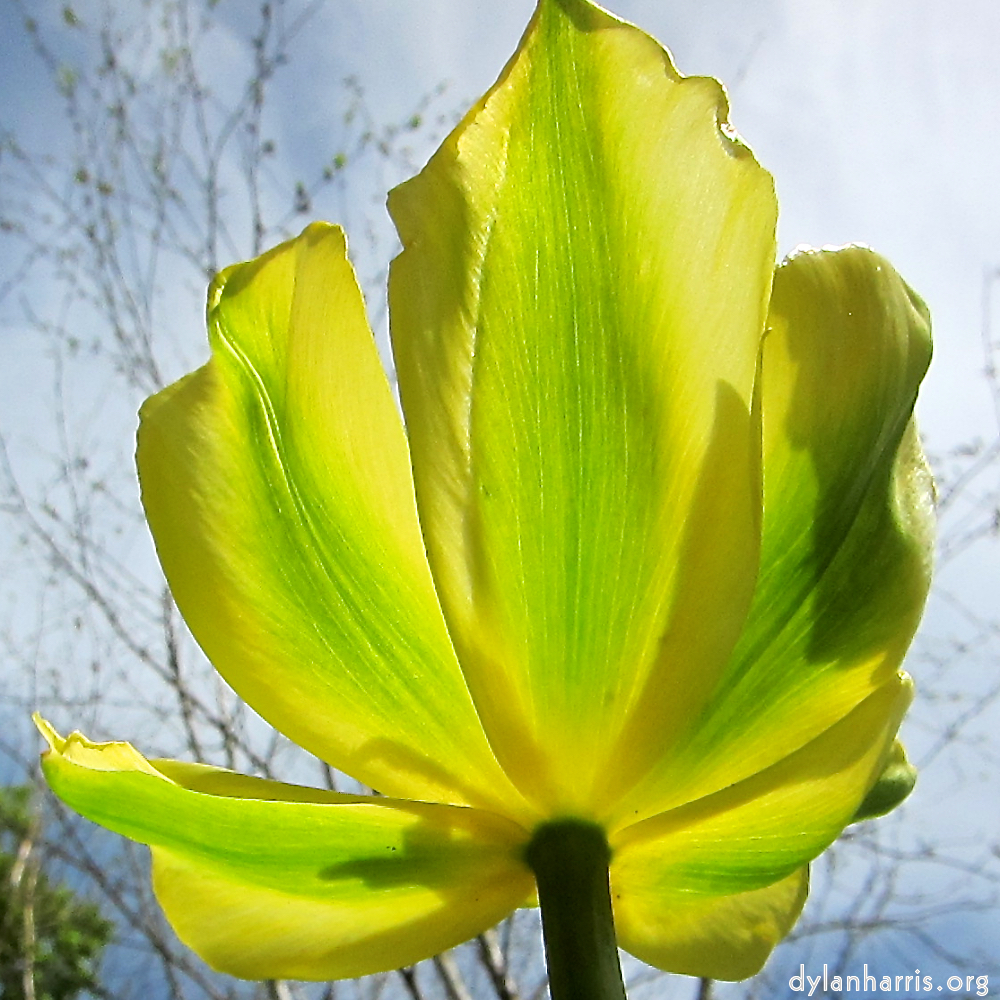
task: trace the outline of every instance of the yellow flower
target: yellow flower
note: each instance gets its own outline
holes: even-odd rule
[[[927,311],[884,259],[865,247],[799,251],[774,270],[776,207],[771,179],[728,124],[724,92],[713,80],[680,77],[656,41],[584,0],[542,0],[511,63],[420,173],[389,196],[404,249],[391,268],[391,330],[406,432],[382,370],[340,229],[319,224],[254,261],[224,270],[209,290],[210,363],[145,403],[137,453],[144,504],[170,586],[191,630],[220,673],[261,715],[303,747],[385,795],[359,798],[250,778],[202,765],[146,760],[126,744],[60,738],[49,726],[45,772],[54,791],[80,812],[153,848],[155,890],[179,936],[217,968],[248,977],[336,978],[404,966],[467,939],[534,899],[538,844],[565,819],[607,841],[617,939],[626,950],[659,968],[726,979],[752,975],[796,919],[806,894],[807,866],[855,816],[890,807],[912,782],[894,737],[911,692],[899,666],[919,618],[929,580],[930,486],[910,415],[930,351]]]

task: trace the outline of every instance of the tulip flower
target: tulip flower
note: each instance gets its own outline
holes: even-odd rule
[[[715,80],[682,77],[656,41],[585,0],[541,0],[517,51],[497,81],[418,174],[389,195],[403,248],[390,272],[391,331],[403,421],[380,362],[341,230],[324,224],[216,278],[207,298],[211,361],[144,404],[137,451],[143,501],[169,586],[192,632],[218,671],[255,710],[300,746],[381,793],[362,797],[263,780],[200,764],[145,759],[129,745],[60,737],[46,722],[45,774],[56,793],[79,812],[152,848],[154,889],[177,934],[212,966],[239,976],[320,979],[356,976],[413,963],[481,932],[519,907],[540,903],[554,998],[622,996],[615,942],[648,964],[676,972],[734,980],[754,974],[795,921],[806,897],[808,864],[854,819],[890,809],[913,784],[896,733],[912,691],[900,665],[919,619],[929,582],[931,487],[911,415],[930,352],[927,309],[883,258],[864,246],[799,250],[775,269],[776,203],[771,179],[728,122],[726,96]]]

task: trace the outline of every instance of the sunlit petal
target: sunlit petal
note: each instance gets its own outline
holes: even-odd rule
[[[179,937],[216,969],[247,978],[279,977],[313,979],[353,977],[418,961],[480,933],[532,897],[532,877],[520,858],[526,836],[524,829],[499,816],[474,809],[344,795],[243,776],[207,766],[145,760],[126,743],[94,744],[75,733],[64,740],[43,723],[52,750],[42,758],[47,781],[58,795],[81,814],[153,848],[155,891]]]
[[[391,327],[421,519],[438,591],[473,698],[500,761],[522,791],[552,811],[596,814],[596,785],[626,783],[656,760],[671,707],[665,686],[681,671],[689,682],[718,675],[740,631],[756,573],[760,518],[759,429],[751,412],[755,371],[773,269],[775,205],[771,181],[726,123],[726,96],[713,80],[680,77],[663,49],[647,35],[584,2],[542,2],[505,73],[417,177],[392,193],[389,204],[405,249],[390,272]],[[614,755],[619,739],[633,749]]]
[[[185,620],[216,668],[259,713],[293,740],[381,792],[451,802],[520,807],[483,736],[445,628],[426,563],[415,511],[406,440],[368,324],[341,230],[318,224],[259,259],[224,270],[210,292],[209,321],[213,355],[208,365],[148,401],[143,409],[138,454],[143,500],[163,567]]]
[[[740,783],[630,827],[612,838],[613,858],[611,874],[621,945],[644,959],[674,971],[717,978],[740,978],[757,970],[769,949],[786,933],[802,902],[793,890],[795,873],[830,845],[854,815],[890,753],[896,728],[912,697],[912,683],[902,675],[884,685],[835,726],[784,760]],[[760,902],[768,934],[752,934],[752,925],[728,929],[736,940],[743,934],[746,952],[713,954],[706,942],[725,931],[711,923],[694,934],[696,947],[689,953],[669,940],[671,902],[693,907],[693,916],[710,916],[722,897],[752,893],[780,883],[786,887],[751,898]],[[651,926],[662,913],[665,922],[662,938]],[[725,903],[719,914],[730,913]]]
[[[808,893],[808,869],[804,867],[780,881],[764,888],[728,895],[716,896],[687,892],[672,892],[661,884],[623,876],[624,888],[614,896],[615,916],[619,942],[622,947],[648,964],[680,974],[724,980],[738,980],[757,974],[776,945],[786,936],[800,914]]]
[[[762,359],[761,395],[764,435],[764,518],[760,576],[746,628],[730,662],[709,697],[688,685],[685,664],[677,669],[672,696],[688,707],[673,734],[676,751],[665,754],[649,778],[618,806],[620,821],[719,789],[767,767],[827,730],[896,674],[917,625],[929,585],[933,527],[932,486],[911,418],[916,391],[931,356],[927,310],[884,259],[863,246],[797,253],[777,271]]]

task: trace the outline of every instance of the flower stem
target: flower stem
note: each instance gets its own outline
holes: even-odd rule
[[[610,851],[603,831],[596,825],[576,820],[561,820],[538,827],[524,855],[536,878],[542,921],[551,1000],[626,1000],[617,949],[610,894],[609,873]]]

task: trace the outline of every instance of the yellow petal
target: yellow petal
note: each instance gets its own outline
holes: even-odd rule
[[[503,76],[417,176],[392,193],[389,204],[404,246],[389,276],[392,334],[421,518],[433,573],[467,681],[495,752],[520,789],[551,814],[593,815],[615,791],[598,785],[627,783],[659,756],[669,699],[661,697],[666,679],[680,669],[690,678],[712,678],[725,664],[752,593],[760,534],[759,428],[751,415],[755,369],[773,268],[775,205],[771,181],[728,127],[725,94],[713,80],[680,77],[666,52],[650,37],[589,4],[544,0]]]
[[[346,795],[247,777],[207,766],[145,760],[128,744],[94,744],[76,733],[64,740],[46,726],[51,749],[42,760],[49,786],[70,806],[95,822],[153,847],[155,891],[179,937],[216,969],[246,978],[324,979],[354,977],[418,961],[478,934],[531,898],[532,875],[520,858],[528,834],[520,827],[496,815],[479,810]]]
[[[764,510],[760,573],[746,628],[726,668],[710,689],[690,686],[683,662],[666,684],[664,696],[676,701],[672,746],[646,778],[618,803],[613,822],[624,822],[711,792],[771,766],[838,722],[896,675],[918,623],[929,586],[933,535],[932,486],[910,413],[931,353],[926,309],[883,257],[858,246],[797,253],[777,271],[761,365],[760,394],[763,419]]]
[[[829,845],[852,818],[881,769],[901,718],[913,695],[910,679],[901,675],[882,687],[836,725],[804,747],[768,769],[716,793],[621,830],[610,839],[613,855],[611,874],[621,946],[668,970],[718,978],[740,978],[756,971],[768,951],[792,925],[801,902],[803,867]],[[666,916],[676,904],[681,914],[689,906],[695,923],[689,936],[672,942],[672,919]],[[727,935],[743,945],[729,956],[721,948],[714,954],[710,943]],[[724,928],[725,921],[743,911],[750,923]],[[658,913],[664,916],[663,931],[657,930]]]
[[[252,707],[295,742],[383,793],[519,810],[518,799],[487,745],[447,634],[426,562],[415,510],[407,447],[340,229],[315,223],[300,236],[253,261],[224,270],[210,291],[209,320],[213,357],[206,366],[148,401],[142,411],[138,455],[143,500],[168,582],[189,627],[217,669]]]
[[[808,893],[808,869],[804,867],[781,881],[761,889],[721,896],[664,891],[660,885],[651,886],[641,880],[627,880],[627,890],[614,897],[615,919],[619,943],[622,948],[652,966],[680,974],[723,980],[742,980],[759,972],[773,949],[789,932],[800,914]]]

